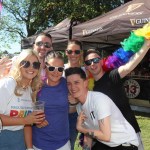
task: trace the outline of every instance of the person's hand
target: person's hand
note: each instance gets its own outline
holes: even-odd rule
[[[39,128],[41,128],[47,126],[49,124],[47,120],[45,120],[39,124],[35,125]]]
[[[146,44],[148,48],[149,47],[150,49],[150,40],[146,40]]]
[[[0,78],[1,78],[7,75],[9,72],[12,65],[12,60],[7,57],[2,57],[4,58],[0,59]]]
[[[42,113],[39,111],[34,111],[28,115],[24,118],[25,122],[25,125],[32,124],[38,124],[42,123],[45,119],[45,115],[43,111]]]
[[[82,132],[81,131],[83,127],[83,124],[87,117],[85,115],[83,111],[79,114],[79,115],[77,119],[77,126],[76,126],[78,131]]]
[[[70,94],[68,94],[68,98],[70,106],[71,105],[76,105],[78,103],[77,99],[76,99]]]

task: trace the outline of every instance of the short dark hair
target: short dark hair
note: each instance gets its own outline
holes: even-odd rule
[[[71,75],[77,74],[84,80],[86,80],[86,74],[84,70],[82,68],[78,67],[71,67],[69,69],[68,67],[65,71],[65,74],[66,78]]]
[[[52,36],[51,35],[47,33],[42,32],[36,36],[33,44],[34,44],[36,39],[40,36],[43,36],[48,37],[52,42]]]
[[[101,58],[100,53],[98,50],[92,49],[88,49],[88,50],[84,52],[83,57],[84,61],[85,59],[89,54],[94,53],[100,56]]]

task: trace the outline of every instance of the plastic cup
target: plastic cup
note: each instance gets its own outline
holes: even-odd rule
[[[44,112],[44,110],[45,102],[43,101],[37,101],[33,103],[33,111],[37,111]]]

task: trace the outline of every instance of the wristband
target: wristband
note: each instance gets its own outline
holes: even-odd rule
[[[25,150],[35,150],[32,148],[28,148]]]
[[[71,104],[73,103],[69,103],[70,106],[76,106],[79,102],[75,103]]]

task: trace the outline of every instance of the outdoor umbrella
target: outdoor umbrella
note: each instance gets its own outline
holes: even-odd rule
[[[119,45],[121,41],[129,36],[130,32],[131,31],[138,28],[142,27],[145,24],[150,21],[150,4],[149,0],[133,0],[103,15],[99,16],[95,18],[73,27],[72,32],[73,38],[78,39],[82,41],[86,44],[101,44],[105,46],[114,45]]]

